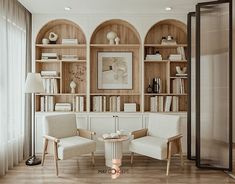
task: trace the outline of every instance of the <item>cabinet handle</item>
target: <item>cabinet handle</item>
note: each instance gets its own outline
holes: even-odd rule
[[[114,114],[113,117],[115,117]]]

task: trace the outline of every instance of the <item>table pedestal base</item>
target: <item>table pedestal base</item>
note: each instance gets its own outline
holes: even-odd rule
[[[118,142],[105,142],[105,160],[106,166],[111,167],[114,165],[113,162],[114,158],[116,160],[115,165],[117,166],[121,166],[122,160],[122,142],[120,141],[116,141]]]

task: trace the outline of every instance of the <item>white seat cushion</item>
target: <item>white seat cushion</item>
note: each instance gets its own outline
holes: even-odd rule
[[[133,152],[143,155],[158,159],[162,160],[167,158],[167,139],[163,138],[156,137],[152,136],[146,136],[136,139],[132,140],[129,146],[130,151]]]
[[[58,158],[62,160],[77,156],[84,154],[90,153],[95,151],[96,149],[96,142],[92,140],[88,139],[78,136],[74,136],[72,137],[64,138],[60,139],[60,141],[58,144]]]

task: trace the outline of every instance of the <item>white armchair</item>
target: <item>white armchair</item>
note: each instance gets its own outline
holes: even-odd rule
[[[154,158],[161,160],[167,160],[167,168],[166,175],[168,175],[169,171],[171,156],[175,154],[179,153],[181,158],[181,166],[183,166],[183,160],[181,142],[182,135],[179,132],[179,116],[168,115],[154,114],[149,114],[149,120],[148,129],[139,130],[132,132],[134,138],[131,142],[129,146],[129,150],[131,151],[131,164],[133,164],[133,157],[134,153],[136,153]]]
[[[56,174],[58,177],[58,160],[63,160],[68,159],[72,157],[79,156],[79,155],[91,153],[92,155],[92,162],[94,166],[94,152],[96,149],[96,142],[92,140],[92,135],[96,134],[95,133],[90,131],[81,129],[77,129],[76,122],[76,118],[74,114],[62,114],[60,115],[50,115],[45,117],[44,126],[44,133],[45,131],[44,140],[44,145],[42,159],[42,165],[43,167],[46,151],[47,153],[48,142],[51,141],[53,142],[54,152],[54,157],[56,169]]]

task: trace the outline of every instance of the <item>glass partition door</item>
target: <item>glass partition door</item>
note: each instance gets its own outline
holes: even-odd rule
[[[196,7],[196,166],[203,168],[210,168],[228,170],[232,170],[232,1],[228,0],[221,0],[205,3],[199,3]]]

